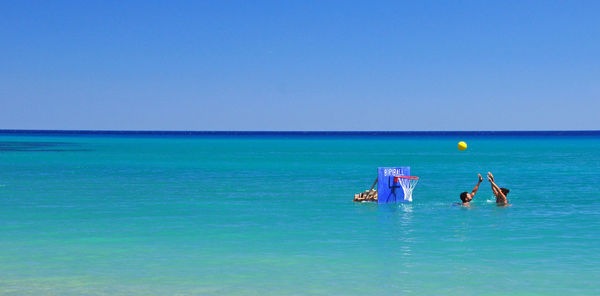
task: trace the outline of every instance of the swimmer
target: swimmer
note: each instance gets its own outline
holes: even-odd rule
[[[478,182],[471,192],[472,193],[467,192],[463,192],[460,194],[460,198],[462,202],[463,203],[457,203],[457,205],[468,206],[466,207],[470,206],[470,203],[474,197],[480,185],[483,180],[481,174],[478,174]]]
[[[509,202],[506,197],[510,190],[506,188],[501,187],[503,188],[497,186],[494,180],[494,177],[491,172],[488,172],[487,177],[491,185],[491,187],[496,198],[496,201],[497,205],[507,205]]]

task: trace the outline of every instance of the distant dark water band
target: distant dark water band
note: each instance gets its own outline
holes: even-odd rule
[[[238,136],[245,137],[461,137],[507,137],[534,137],[538,136],[543,137],[600,137],[600,130],[562,131],[129,131],[125,130],[121,131],[115,130],[20,130],[0,129],[0,135],[18,135],[41,136],[201,136],[224,137]]]
[[[84,151],[91,151],[90,149],[82,148],[77,144],[65,142],[47,142],[19,141],[0,141],[0,152],[61,152]]]

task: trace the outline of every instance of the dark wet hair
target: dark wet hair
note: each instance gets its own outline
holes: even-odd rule
[[[510,192],[510,190],[506,188],[502,188],[504,187],[500,188],[500,189],[505,196]]]
[[[468,192],[463,192],[460,194],[460,198],[462,202],[466,202],[466,200]]]

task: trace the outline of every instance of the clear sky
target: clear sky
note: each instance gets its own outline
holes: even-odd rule
[[[0,129],[214,130],[547,130],[600,129],[600,1],[228,1],[6,1],[0,1]]]

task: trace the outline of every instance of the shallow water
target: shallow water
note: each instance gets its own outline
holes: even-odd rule
[[[0,295],[362,295],[484,295],[600,295],[600,235],[600,135],[430,135],[365,136],[233,135],[168,136],[102,135],[30,135],[6,134],[0,138]],[[368,189],[375,179],[377,166],[410,166],[412,174],[421,177],[411,203],[382,206],[351,202],[354,193]],[[483,182],[471,208],[452,206],[460,192],[473,189],[479,173],[494,172],[498,185],[509,188],[511,207],[496,207],[488,181]],[[464,153],[455,149],[458,140],[466,140],[470,147]]]

